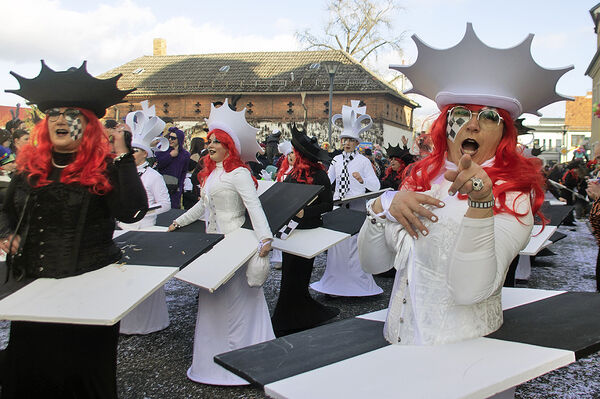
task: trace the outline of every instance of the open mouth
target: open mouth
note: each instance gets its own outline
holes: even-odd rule
[[[56,131],[56,135],[60,137],[69,135],[69,131],[65,129],[57,129]]]
[[[479,144],[474,139],[468,138],[462,142],[461,147],[461,152],[463,155],[466,154],[473,156],[477,153],[479,146]]]

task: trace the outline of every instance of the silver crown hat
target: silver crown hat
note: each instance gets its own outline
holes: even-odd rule
[[[534,35],[530,34],[518,45],[504,50],[487,46],[477,37],[471,23],[467,23],[466,33],[458,44],[448,49],[435,49],[426,44],[416,35],[412,36],[418,50],[417,60],[410,66],[392,64],[389,68],[402,72],[411,82],[413,87],[405,93],[419,94],[435,101],[440,109],[449,104],[474,104],[502,108],[509,112],[514,121],[523,113],[529,113],[540,116],[539,109],[554,102],[574,99],[555,92],[556,84],[562,75],[575,67],[572,65],[564,68],[546,69],[538,65],[533,59],[531,53],[531,46]]]
[[[168,149],[169,145],[168,141],[165,137],[161,137],[165,124],[163,120],[156,116],[155,111],[155,106],[148,107],[148,101],[141,101],[142,110],[130,112],[126,117],[126,124],[132,129],[132,147],[143,149],[151,157],[153,153],[151,149],[156,149],[156,151],[164,151]],[[154,146],[151,144],[158,139]]]
[[[372,125],[372,119],[366,112],[366,106],[359,107],[360,101],[358,100],[351,100],[351,106],[343,105],[342,108],[342,113],[332,116],[332,123],[334,124],[338,119],[342,119],[343,127],[342,133],[340,135],[340,139],[346,137],[354,139],[360,142],[360,134],[369,129]],[[368,124],[363,126],[363,121],[368,119],[369,120]]]
[[[285,141],[279,144],[278,145],[278,151],[282,154],[286,156],[294,150],[290,141]]]
[[[245,116],[246,108],[239,112],[231,110],[228,103],[228,99],[225,99],[224,103],[218,108],[211,104],[211,111],[208,119],[205,119],[209,132],[215,129],[220,129],[227,133],[232,139],[239,154],[243,162],[251,161],[256,161],[256,154],[261,149],[256,139],[256,135],[259,129],[252,126],[247,122]]]

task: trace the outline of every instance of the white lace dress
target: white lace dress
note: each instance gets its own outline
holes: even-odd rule
[[[215,385],[244,385],[249,383],[214,362],[213,357],[218,354],[241,348],[275,338],[272,327],[269,313],[262,287],[250,287],[247,282],[245,267],[241,267],[230,280],[213,293],[201,289],[199,295],[192,364],[187,373],[188,378],[197,382]],[[222,163],[217,163],[217,167],[210,175],[201,191],[201,200],[186,213],[175,220],[183,227],[201,218],[205,220],[207,231],[226,234],[240,227],[245,219],[245,212],[247,208],[255,232],[259,240],[273,237],[261,206],[249,170],[240,167],[228,173],[224,171]]]
[[[438,217],[438,223],[424,221],[430,235],[413,240],[399,224],[375,217],[371,212],[359,234],[359,252],[363,268],[369,273],[380,273],[394,266],[397,270],[383,335],[390,343],[431,345],[454,342],[486,335],[498,329],[502,323],[501,290],[510,262],[528,242],[533,224],[529,196],[518,193],[507,193],[506,204],[525,216],[518,218],[505,212],[483,220],[464,217],[468,207],[467,201],[451,197],[447,193],[451,183],[443,178],[444,169],[433,181],[431,190],[424,192],[445,202],[445,207],[432,209]],[[446,169],[456,169],[453,163],[446,162]]]

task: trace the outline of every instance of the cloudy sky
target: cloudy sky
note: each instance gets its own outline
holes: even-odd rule
[[[80,65],[83,60],[88,60],[88,69],[93,74],[99,74],[142,55],[152,55],[152,38],[160,37],[167,39],[167,53],[171,55],[239,51],[269,51],[302,49],[302,44],[295,39],[295,31],[307,29],[317,33],[327,19],[325,0],[283,1],[279,0],[241,1],[173,0],[169,1],[141,0],[23,0],[13,1],[0,1],[0,15],[4,16],[0,29],[0,89],[18,88],[16,80],[8,74],[11,70],[30,78],[36,76],[40,67],[39,59],[44,59],[50,67],[58,70]],[[596,50],[596,39],[589,10],[598,0],[509,0],[493,3],[476,0],[404,0],[394,19],[393,28],[395,34],[406,32],[403,58],[408,65],[417,58],[417,50],[409,36],[416,34],[433,47],[444,48],[452,46],[462,39],[467,21],[472,22],[479,37],[487,44],[494,47],[510,47],[519,43],[530,33],[535,33],[531,52],[536,62],[548,69],[574,65],[575,69],[567,73],[558,83],[557,92],[571,96],[581,96],[591,89],[591,79],[584,74]],[[374,68],[385,73],[388,64],[401,62],[401,55],[387,52],[374,61]],[[564,116],[564,102],[541,109],[544,116]],[[421,116],[433,112],[435,106],[428,100],[416,95],[415,100],[423,106],[419,112]],[[24,100],[1,90],[0,105],[13,105]]]

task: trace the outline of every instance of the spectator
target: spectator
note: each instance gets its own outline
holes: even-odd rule
[[[175,127],[168,128],[169,150],[155,153],[157,164],[157,170],[162,174],[169,189],[169,193],[171,200],[171,208],[180,210],[182,194],[184,190],[184,183],[190,157],[190,153],[183,147],[185,136],[183,131]]]

